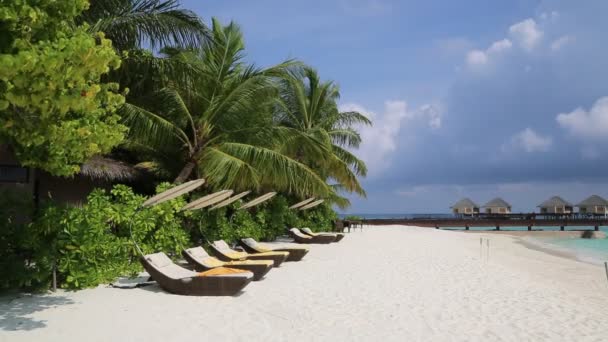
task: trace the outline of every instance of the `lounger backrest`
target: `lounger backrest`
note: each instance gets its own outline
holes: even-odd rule
[[[310,228],[307,227],[303,228],[300,229],[306,233],[313,235],[314,235],[314,234]]]
[[[295,235],[301,238],[307,239],[311,239],[311,237],[306,235],[302,234],[298,228],[291,228],[290,231],[291,232]]]
[[[190,256],[198,260],[204,259],[210,257],[210,256],[203,248],[199,246],[200,247],[196,247],[184,250],[190,255]]]
[[[216,240],[218,241],[214,241],[214,245],[217,249],[221,250],[225,250],[232,251],[232,250],[228,244],[223,240]]]
[[[257,241],[252,238],[245,238],[240,240],[248,246],[252,248],[256,248],[258,245]]]
[[[172,260],[167,256],[161,252],[160,253],[150,254],[144,257],[147,262],[153,267],[166,276],[173,279],[178,279],[191,277],[196,276],[197,273],[193,272],[174,264]]]

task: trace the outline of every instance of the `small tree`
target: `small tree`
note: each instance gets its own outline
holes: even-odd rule
[[[79,165],[93,155],[106,152],[122,141],[127,128],[119,123],[119,117],[114,111],[124,103],[124,97],[117,93],[118,85],[113,83],[101,83],[101,76],[120,66],[120,59],[112,47],[111,41],[105,39],[101,32],[91,36],[86,25],[74,25],[74,19],[89,6],[87,0],[0,0],[0,143],[10,144],[23,166],[38,167],[56,175],[69,176],[79,171]]]

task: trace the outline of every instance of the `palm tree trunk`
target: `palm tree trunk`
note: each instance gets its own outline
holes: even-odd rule
[[[197,164],[193,161],[189,161],[184,167],[174,181],[174,183],[180,184],[187,180],[191,175],[196,165]]]

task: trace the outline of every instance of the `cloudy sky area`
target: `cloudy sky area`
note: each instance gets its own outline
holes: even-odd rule
[[[247,41],[248,59],[260,65],[269,65],[294,56],[317,68],[323,78],[336,80],[341,86],[343,109],[362,111],[374,119],[375,126],[362,129],[364,144],[358,153],[368,164],[370,171],[364,182],[368,199],[353,198],[352,213],[448,213],[450,205],[465,195],[482,204],[498,195],[513,203],[514,211],[529,211],[549,196],[558,194],[574,203],[593,193],[608,196],[608,49],[606,43],[608,0],[462,0],[458,1],[432,0],[399,1],[379,0],[290,1],[268,0],[198,1],[190,0],[183,3],[208,19],[214,15],[224,21],[235,20],[243,27]]]

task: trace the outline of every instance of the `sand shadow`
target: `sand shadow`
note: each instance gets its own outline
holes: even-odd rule
[[[74,301],[67,297],[55,295],[22,295],[15,297],[8,297],[0,298],[0,331],[28,331],[46,327],[47,325],[45,320],[38,320],[34,318],[28,317],[32,314],[62,305],[67,305],[74,304]]]
[[[156,283],[155,284],[146,286],[138,287],[137,290],[141,290],[150,292],[165,296],[176,296],[183,297],[183,295],[176,294],[168,292],[164,290]],[[236,294],[231,296],[224,296],[227,297],[238,297],[242,296],[245,292],[243,289]],[[197,296],[200,297],[206,297],[204,296]]]

